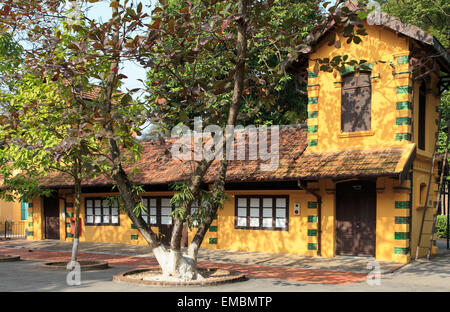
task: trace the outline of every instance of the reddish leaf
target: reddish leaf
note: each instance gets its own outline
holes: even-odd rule
[[[159,29],[161,21],[161,19],[159,18],[149,27],[152,29]]]
[[[317,63],[316,61],[313,71],[316,75],[319,74],[320,69],[318,61]]]
[[[166,103],[168,100],[165,98],[158,98],[156,102],[157,102],[158,105],[162,105]]]

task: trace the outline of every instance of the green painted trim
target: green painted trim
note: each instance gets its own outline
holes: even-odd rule
[[[317,104],[318,102],[318,97],[312,97],[308,98],[308,104]]]
[[[403,255],[407,255],[409,252],[409,248],[407,247],[408,248],[399,247],[395,247],[394,250],[394,254]]]
[[[318,145],[318,141],[316,140],[309,140],[308,142],[308,146],[317,146]]]
[[[308,234],[306,235],[311,236],[317,236],[317,230],[313,229],[308,229]]]
[[[410,222],[410,217],[399,216],[395,216],[395,224],[409,224]]]
[[[28,236],[33,236],[34,234],[34,232],[32,231],[28,231]]]
[[[31,202],[29,203],[28,204],[28,208],[33,208],[33,203]]]
[[[75,236],[73,234],[69,233],[67,233],[67,237],[69,238],[73,238]]]
[[[397,65],[401,65],[409,63],[408,62],[409,56],[407,55],[403,55],[405,56],[401,56],[397,57]]]
[[[209,232],[217,232],[217,226],[210,226],[209,228]]]
[[[411,125],[411,118],[409,117],[400,117],[396,118],[396,125]]]
[[[318,118],[318,111],[310,111],[312,112],[308,112],[308,118]]]
[[[33,216],[33,212],[28,211],[30,212],[28,212],[28,217],[32,217]]]
[[[317,222],[317,216],[308,216],[308,222],[311,223]]]
[[[138,240],[138,235],[131,235],[131,240]]]
[[[66,223],[66,227],[71,227],[71,223]]]
[[[318,76],[318,74],[316,74],[313,72],[308,72],[308,78],[317,78]]]
[[[393,73],[394,77],[396,75],[407,74],[411,74],[411,71],[402,71],[404,72]]]
[[[317,208],[317,202],[308,201],[308,208]]]
[[[395,236],[394,234],[395,240],[405,240],[410,239],[410,233],[408,232],[395,232]]]
[[[137,228],[134,223],[132,224],[131,225],[131,229],[137,229]]]
[[[307,87],[313,87],[320,86],[320,84],[314,84],[310,85],[307,85]]]
[[[396,103],[396,108],[397,110],[408,109],[412,109],[412,103],[408,101],[401,101]]]
[[[351,73],[355,71],[355,67],[350,65],[346,65],[343,73],[341,73],[341,76],[343,76],[347,74]],[[367,63],[362,63],[364,64],[371,70],[373,69],[374,65],[371,63],[365,62]]]
[[[213,219],[213,220],[217,220],[217,214],[216,214]]]
[[[438,127],[439,124],[439,119],[435,119],[435,122]]]
[[[410,202],[408,201],[395,201],[395,208],[398,209],[409,209],[410,207]]]
[[[396,141],[405,140],[411,141],[411,134],[409,133],[396,133],[396,138],[395,136]]]
[[[314,126],[308,126],[308,133],[317,133],[318,131],[318,126],[316,125],[312,125]]]
[[[412,91],[412,87],[408,86],[410,85],[407,85],[403,86],[399,86],[396,88],[397,92],[397,94],[411,93]]]
[[[217,238],[209,238],[209,244],[217,244]]]
[[[33,227],[33,222],[28,222],[28,227]]]
[[[66,217],[70,217],[68,218],[73,217],[73,213],[68,212],[67,214],[66,212]]]
[[[317,250],[317,243],[308,243],[308,250]]]

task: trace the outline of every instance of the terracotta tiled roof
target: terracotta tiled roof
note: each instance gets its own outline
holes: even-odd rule
[[[101,88],[96,86],[94,86],[88,91],[84,91],[81,93],[82,97],[86,100],[94,100],[98,99],[100,94]]]
[[[307,142],[307,129],[303,126],[285,126],[280,128],[279,165],[275,171],[262,171],[259,165],[270,161],[252,160],[236,160],[229,163],[226,182],[292,181],[302,179],[335,178],[383,176],[400,176],[404,170],[406,165],[414,156],[414,144],[401,147],[395,147],[367,150],[340,151],[325,153],[305,153]],[[138,173],[133,176],[132,180],[137,183],[147,185],[166,184],[187,179],[193,171],[195,163],[171,158],[170,150],[173,139],[167,142],[151,141],[143,143],[144,151],[140,160],[132,166],[139,168]],[[41,185],[48,188],[61,187],[69,187],[73,185],[69,176],[61,173],[51,173],[41,180]],[[101,176],[94,178],[83,180],[83,186],[108,186],[113,184],[110,179]],[[215,160],[204,179],[205,184],[214,181],[219,164]]]

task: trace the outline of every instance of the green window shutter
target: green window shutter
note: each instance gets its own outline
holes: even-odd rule
[[[29,204],[26,202],[21,202],[21,220],[27,220],[28,218],[28,212]]]
[[[395,208],[398,209],[409,209],[410,207],[410,202],[408,201],[396,201],[395,204]]]

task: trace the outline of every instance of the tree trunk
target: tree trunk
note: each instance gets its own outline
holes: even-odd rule
[[[71,261],[68,265],[68,268],[71,269],[75,266],[75,262],[77,261],[77,257],[79,242],[79,219],[81,199],[81,169],[79,161],[75,156],[74,163],[73,171],[74,183],[74,200],[75,216],[75,220],[74,227],[75,225],[74,234],[74,239],[72,249]]]
[[[245,69],[247,53],[246,18],[247,20],[247,0],[239,0],[238,5],[238,12],[239,18],[237,22],[237,54],[235,71],[233,95],[227,122],[227,126],[235,126],[238,114],[241,106],[242,96],[244,89]],[[209,228],[217,213],[217,210],[223,200],[223,196],[225,189],[225,181],[228,164],[228,160],[225,159],[220,162],[219,171],[219,175],[212,188],[213,195],[211,200],[212,204],[208,210],[208,215],[199,227],[188,249],[188,254],[190,258],[197,262],[198,251]],[[231,136],[234,140],[234,133],[225,133],[226,137]],[[225,145],[227,140],[223,140]]]

